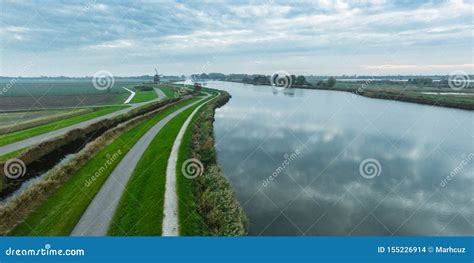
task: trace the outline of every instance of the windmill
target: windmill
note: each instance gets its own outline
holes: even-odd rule
[[[154,76],[154,80],[153,80],[155,84],[158,83],[160,83],[160,77],[156,68],[155,69],[156,75]]]

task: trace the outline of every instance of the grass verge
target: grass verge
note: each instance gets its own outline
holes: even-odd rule
[[[153,90],[149,90],[145,91],[135,90],[136,94],[130,103],[137,103],[149,101],[157,98],[157,95],[155,91]]]
[[[69,235],[80,218],[95,195],[100,189],[116,166],[134,144],[144,134],[154,125],[159,121],[177,109],[195,101],[194,99],[169,107],[151,118],[139,124],[118,137],[103,149],[98,152],[91,160],[87,162],[51,195],[20,224],[9,233],[11,235],[18,235],[22,236],[33,235]],[[88,180],[99,170],[97,169],[101,169],[100,176],[96,177],[95,181],[87,185]],[[109,165],[105,166],[109,157],[117,153],[121,154]]]
[[[158,88],[163,91],[163,92],[166,96],[168,98],[173,98],[177,96],[176,94],[177,94],[174,89],[168,86],[162,85],[158,85]]]
[[[11,133],[0,135],[0,146],[6,145],[32,137],[73,125],[82,122],[98,117],[123,109],[123,107],[105,107],[93,112],[67,119],[50,123]]]

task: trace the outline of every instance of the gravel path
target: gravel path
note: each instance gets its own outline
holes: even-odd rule
[[[178,156],[181,143],[185,133],[193,117],[197,112],[200,108],[210,101],[209,100],[198,107],[192,112],[183,125],[180,130],[174,142],[167,165],[166,178],[165,188],[164,207],[164,214],[162,230],[162,236],[179,236],[178,208],[178,199],[176,187],[176,172]]]
[[[125,104],[131,103],[130,102],[136,94],[137,93],[125,87],[121,87],[124,89],[128,91],[129,93],[130,91],[130,96],[124,101],[124,105]]]
[[[157,123],[137,142],[125,156],[114,170],[90,204],[71,234],[73,236],[103,236],[107,234],[108,229],[126,185],[141,157],[158,132],[171,120],[180,113],[205,99],[204,98],[172,113]]]
[[[130,107],[95,118],[79,123],[36,136],[20,141],[6,145],[0,147],[0,156],[31,146],[64,134],[74,129],[81,128],[85,127],[89,125],[104,119],[111,118],[130,111],[134,109],[149,103],[162,100],[167,96],[159,89],[155,87],[155,91],[159,97],[154,100],[135,104],[130,104]]]

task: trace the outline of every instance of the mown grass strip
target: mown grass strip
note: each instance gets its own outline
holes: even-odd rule
[[[11,152],[7,154],[0,156],[0,161],[5,161],[12,158],[13,157],[17,156],[23,152],[26,151],[27,148],[24,148],[17,150],[13,152]]]
[[[2,135],[0,135],[0,146],[6,145],[32,137],[46,133],[76,124],[82,122],[98,117],[120,110],[125,107],[105,107],[93,112],[55,122],[50,123],[43,125],[19,131]]]
[[[193,158],[191,145],[192,141],[193,126],[195,125],[195,122],[199,120],[201,113],[207,106],[205,106],[196,113],[184,135],[180,146],[177,164],[177,172],[176,172],[178,203],[179,233],[180,236],[204,236],[209,235],[206,225],[203,218],[199,213],[199,208],[196,199],[197,194],[196,183],[191,179],[185,177],[182,172],[182,164],[188,159]]]
[[[111,173],[133,145],[152,127],[162,119],[176,110],[197,100],[198,99],[192,99],[185,102],[166,109],[123,134],[107,147],[100,151],[75,174],[42,204],[39,208],[34,211],[19,225],[9,234],[22,236],[33,235],[69,235],[72,231],[89,204],[100,189]],[[121,154],[111,163],[105,166],[110,157],[117,153]],[[99,176],[91,183],[91,175],[97,175],[97,171],[101,171]]]
[[[156,136],[141,158],[127,186],[116,213],[114,217],[108,234],[115,236],[157,236],[162,234],[163,208],[167,164],[174,141],[181,127],[193,110],[204,102],[198,104],[182,112],[167,124]]]
[[[163,91],[163,92],[166,96],[168,98],[175,98],[176,96],[176,92],[171,88],[167,86],[159,85],[158,84],[158,88]]]
[[[149,101],[157,98],[157,95],[155,91],[153,90],[145,91],[135,90],[136,94],[130,103],[137,103]]]

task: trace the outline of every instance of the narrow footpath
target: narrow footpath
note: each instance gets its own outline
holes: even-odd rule
[[[179,151],[182,140],[186,131],[194,116],[199,110],[203,106],[212,100],[212,99],[202,104],[194,110],[186,120],[179,132],[174,142],[167,165],[166,178],[165,188],[164,207],[164,214],[162,230],[162,236],[179,236],[178,208],[178,199],[176,185],[176,171]],[[221,94],[219,93],[216,98]]]

